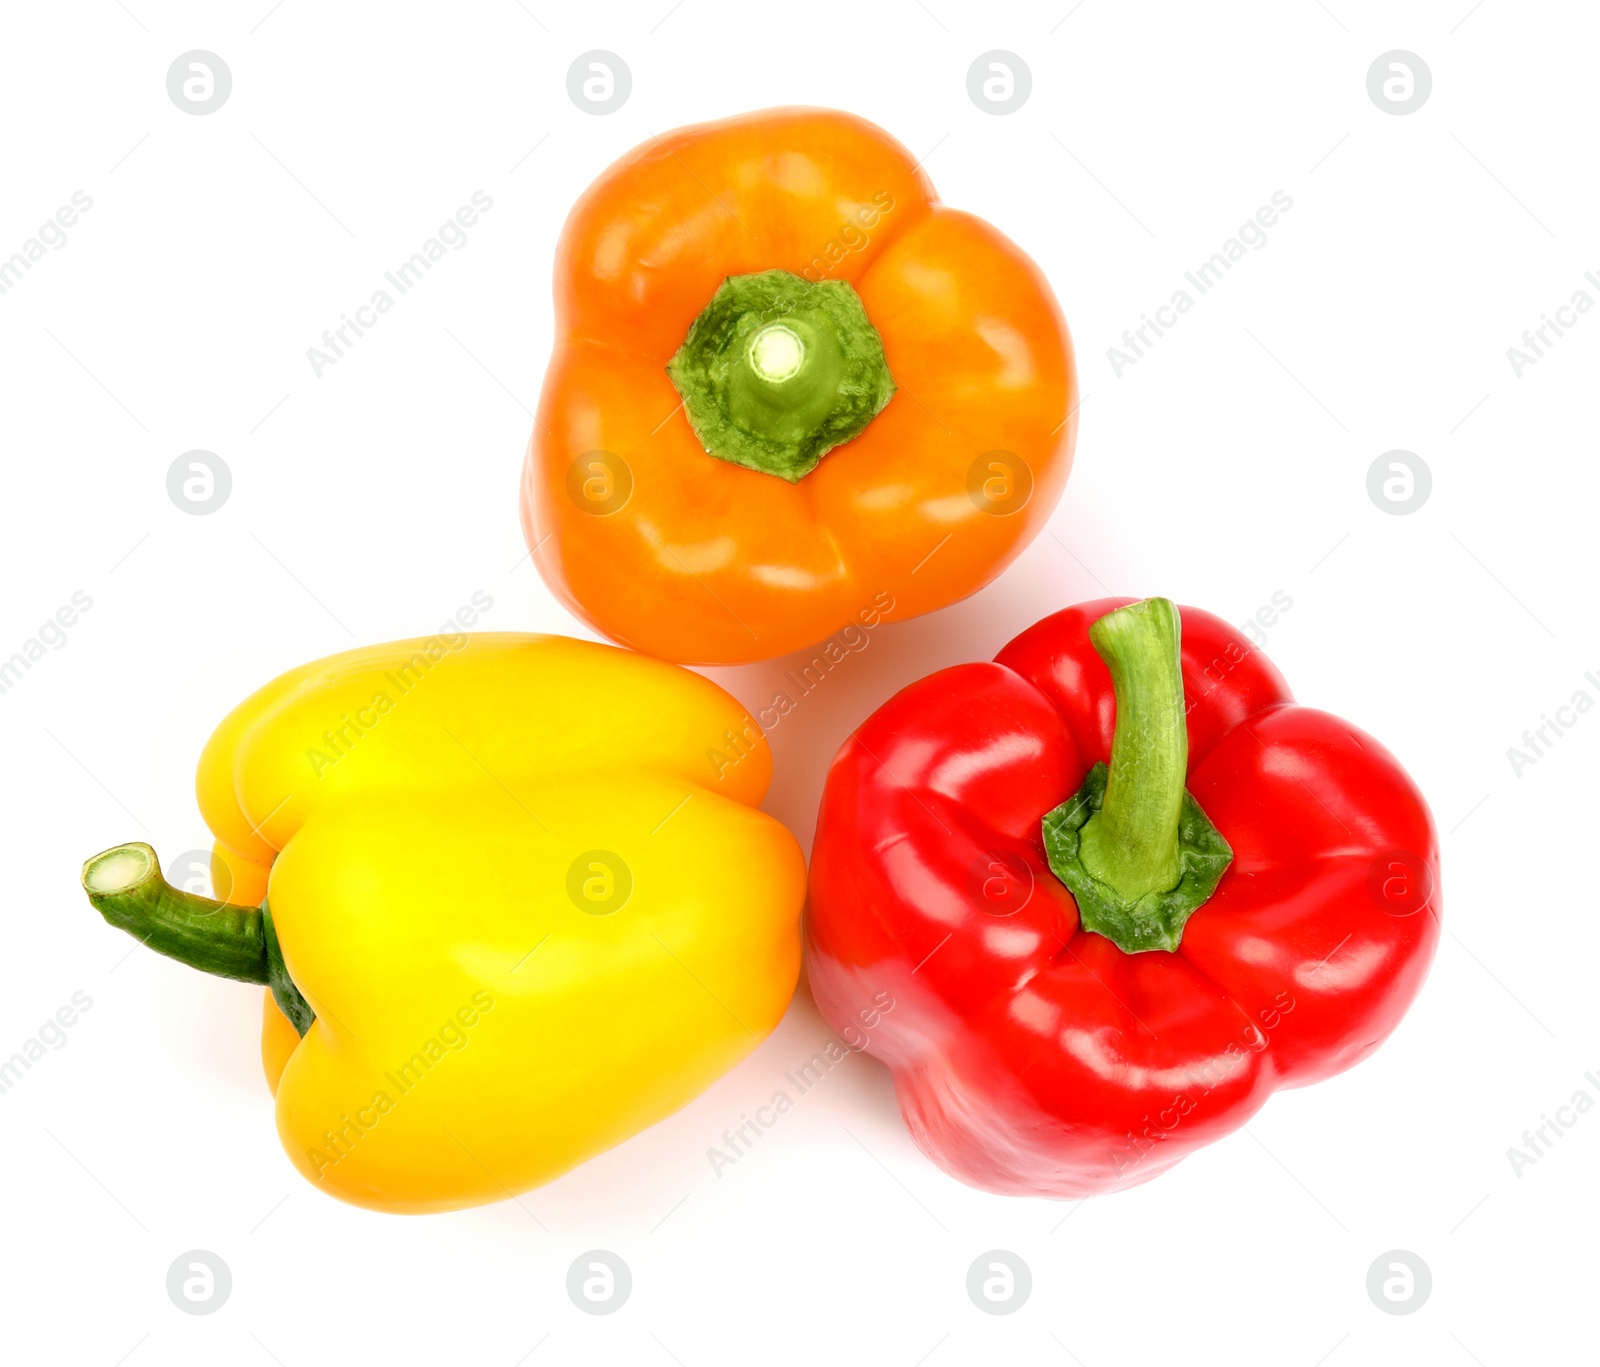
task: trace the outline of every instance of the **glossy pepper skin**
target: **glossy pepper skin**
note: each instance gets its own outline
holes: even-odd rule
[[[544,579],[570,609],[613,639],[665,659],[722,665],[771,658],[825,639],[886,593],[903,619],[956,602],[993,580],[1044,525],[1067,480],[1076,429],[1077,388],[1070,339],[1050,287],[1030,258],[983,220],[940,204],[914,156],[880,129],[846,113],[789,107],[687,128],[655,137],[604,172],[574,207],[559,243],[555,275],[555,341],[523,474],[523,528]],[[855,292],[893,381],[874,370],[872,337],[845,334],[867,375],[852,391],[863,428],[797,478],[739,464],[743,421],[732,403],[717,438],[696,427],[674,377],[695,327],[730,277],[759,292],[764,272],[786,272],[791,292],[775,294],[761,318],[782,328],[827,293]],[[738,330],[703,339],[713,360],[738,366]],[[781,383],[755,401],[756,417],[782,415]],[[729,456],[707,454],[726,440]]]
[[[838,1029],[879,989],[898,1001],[866,1046],[891,1068],[903,1116],[919,1147],[956,1178],[994,1192],[1073,1198],[1135,1186],[1246,1122],[1275,1089],[1310,1084],[1358,1063],[1391,1032],[1421,986],[1439,938],[1438,839],[1425,801],[1390,753],[1337,717],[1296,704],[1278,670],[1233,628],[1199,609],[1182,608],[1181,689],[1189,744],[1186,788],[1233,852],[1220,883],[1183,925],[1178,949],[1129,952],[1080,924],[1079,906],[1049,865],[1040,820],[1077,794],[1091,765],[1111,759],[1117,703],[1109,670],[1090,639],[1090,625],[1131,600],[1109,599],[1075,606],[1035,624],[987,663],[951,667],[906,688],[864,723],[837,755],[827,781],[814,844],[806,938],[809,982],[825,1017]]]
[[[264,894],[285,967],[314,1020],[302,1039],[268,995],[262,1045],[284,1151],[310,1182],[344,1201],[392,1212],[430,1212],[496,1201],[543,1183],[677,1110],[753,1049],[783,1015],[798,974],[805,866],[793,836],[757,809],[770,779],[770,750],[732,697],[699,675],[616,648],[555,637],[452,634],[346,652],[287,673],[255,693],[222,721],[199,762],[199,805],[216,838],[215,874],[237,908],[201,902],[198,920],[244,916]],[[114,897],[101,908],[113,922],[144,936]],[[89,863],[85,886],[118,882]]]

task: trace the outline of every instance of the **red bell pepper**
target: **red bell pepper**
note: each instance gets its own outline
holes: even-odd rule
[[[968,1184],[1003,1193],[1074,1197],[1132,1187],[1245,1123],[1275,1089],[1317,1082],[1362,1060],[1392,1031],[1424,982],[1440,933],[1437,833],[1422,795],[1386,749],[1339,718],[1295,704],[1281,675],[1237,630],[1202,610],[1175,607],[1165,599],[1110,599],[1077,605],[1043,620],[1008,644],[992,662],[949,667],[906,688],[869,718],[839,751],[828,776],[814,845],[806,945],[810,984],[825,1018],[841,1031],[885,989],[898,1004],[867,1033],[866,1050],[891,1067],[902,1114],[917,1144],[939,1165]]]

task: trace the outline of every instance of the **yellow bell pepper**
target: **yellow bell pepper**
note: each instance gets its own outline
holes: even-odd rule
[[[767,741],[735,700],[702,676],[625,650],[557,637],[453,633],[347,652],[284,674],[241,703],[218,727],[199,762],[198,801],[217,842],[213,867],[224,904],[168,886],[148,845],[121,845],[86,862],[83,886],[106,919],[159,951],[223,976],[270,984],[262,1046],[283,1145],[294,1166],[325,1192],[358,1205],[396,1212],[433,1212],[499,1200],[544,1183],[680,1108],[754,1048],[782,1016],[798,977],[805,864],[791,833],[759,809],[772,769]]]

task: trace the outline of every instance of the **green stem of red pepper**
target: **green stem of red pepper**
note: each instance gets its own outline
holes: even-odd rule
[[[1102,806],[1081,831],[1080,855],[1084,866],[1095,878],[1132,898],[1174,887],[1180,878],[1178,834],[1188,751],[1180,659],[1180,621],[1174,605],[1166,599],[1151,599],[1110,613],[1090,626],[1090,639],[1111,672],[1116,700],[1116,720],[1111,760]]]
[[[1043,818],[1043,834],[1051,869],[1074,894],[1083,928],[1105,935],[1126,952],[1177,949],[1186,919],[1211,896],[1232,858],[1231,848],[1184,787],[1188,749],[1180,655],[1181,625],[1176,606],[1157,597],[1114,610],[1091,625],[1089,638],[1111,672],[1117,706],[1110,765],[1095,764],[1074,796]]]

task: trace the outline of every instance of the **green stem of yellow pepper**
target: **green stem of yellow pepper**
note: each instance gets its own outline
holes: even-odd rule
[[[267,901],[254,908],[225,903],[172,887],[164,878],[153,847],[141,842],[120,845],[90,858],[83,866],[81,881],[89,900],[109,924],[126,932],[157,952],[215,976],[270,986],[280,1009],[303,1037],[316,1015],[287,974]]]

